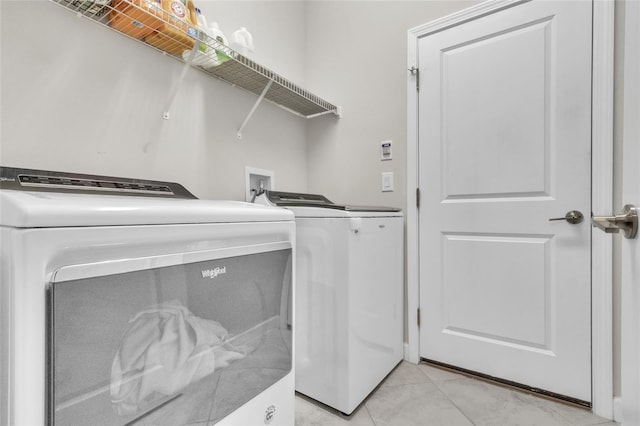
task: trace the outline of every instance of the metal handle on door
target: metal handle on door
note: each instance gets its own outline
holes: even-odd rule
[[[582,222],[584,218],[583,214],[580,211],[574,210],[567,212],[565,216],[560,218],[552,218],[548,220],[551,221],[555,221],[566,220],[568,223],[573,224],[578,224]]]
[[[633,205],[625,205],[621,214],[612,216],[592,216],[592,225],[608,233],[617,233],[621,231],[624,233],[625,238],[632,239],[636,237],[638,228],[638,208]]]

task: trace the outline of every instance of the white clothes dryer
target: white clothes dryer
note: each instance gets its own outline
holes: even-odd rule
[[[382,207],[337,205],[321,195],[266,191],[256,197],[256,202],[283,207],[292,211],[296,219],[296,330],[296,391],[314,399],[349,416],[403,358],[404,229],[401,209]]]
[[[232,425],[265,424],[290,425],[294,423],[293,314],[290,308],[295,224],[291,211],[236,202],[198,200],[179,184],[2,167],[0,171],[0,229],[1,235],[0,318],[0,424],[21,425],[227,424]]]

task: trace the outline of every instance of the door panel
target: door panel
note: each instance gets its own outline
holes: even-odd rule
[[[419,180],[424,202],[420,209],[420,253],[421,357],[590,402],[591,398],[590,307],[590,224],[547,220],[577,209],[588,217],[590,209],[591,3],[530,1],[421,38],[418,45],[420,75],[419,114]]]
[[[549,68],[551,51],[545,44],[552,24],[548,21],[523,28],[515,28],[445,49],[441,52],[442,80],[442,126],[446,131],[442,136],[445,199],[463,199],[485,197],[533,196],[548,195],[549,110],[545,107],[551,95]],[[491,171],[491,173],[478,173],[483,170]],[[473,133],[470,141],[470,129]]]
[[[521,349],[548,350],[550,346],[549,331],[550,320],[547,309],[549,290],[547,259],[550,243],[547,238],[510,237],[491,235],[445,235],[443,237],[443,282],[449,283],[443,290],[443,306],[446,328],[443,332],[469,339],[474,339],[507,346],[519,345]],[[509,300],[509,305],[503,306],[505,300]]]

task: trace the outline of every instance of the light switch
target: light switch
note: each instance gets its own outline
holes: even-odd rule
[[[394,191],[393,182],[393,172],[385,172],[383,173],[382,174],[382,192],[390,192]]]

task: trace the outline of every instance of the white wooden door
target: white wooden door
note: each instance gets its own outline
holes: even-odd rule
[[[623,239],[622,244],[622,377],[622,425],[627,426],[640,425],[640,235],[633,239]],[[622,201],[640,207],[640,52],[637,47],[640,39],[640,1],[625,3],[625,41],[624,96],[623,167],[623,192]]]
[[[420,79],[418,136],[419,144],[419,181],[422,197],[419,215],[420,273],[420,353],[421,357],[585,401],[591,401],[590,303],[590,140],[592,2],[561,2],[531,1],[435,33],[418,41]],[[552,220],[574,210],[581,212],[587,219],[578,224]]]

